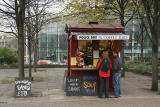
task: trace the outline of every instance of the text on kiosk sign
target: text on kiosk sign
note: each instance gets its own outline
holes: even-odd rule
[[[129,40],[130,36],[129,38],[129,35],[77,35],[77,40]]]

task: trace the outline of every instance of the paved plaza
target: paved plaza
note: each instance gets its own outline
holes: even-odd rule
[[[34,77],[40,77],[47,78],[47,80],[42,82],[32,82],[32,89],[33,97],[23,98],[14,98],[14,85],[13,83],[9,84],[0,84],[0,107],[101,107],[153,107],[160,107],[160,94],[157,93],[159,92],[153,92],[150,90],[151,86],[151,77],[135,74],[130,72],[126,72],[126,77],[121,79],[122,85],[122,97],[118,98],[119,99],[113,98],[108,99],[110,100],[104,99],[100,99],[96,97],[98,96],[66,96],[64,91],[62,87],[65,68],[40,68],[42,69],[38,69],[38,72],[33,74]],[[1,69],[0,72],[1,73],[0,77],[0,81],[7,77],[15,77],[19,74],[17,69]],[[26,68],[25,72],[27,76],[28,70]]]

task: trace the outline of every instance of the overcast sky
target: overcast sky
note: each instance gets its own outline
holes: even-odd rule
[[[65,2],[54,2],[50,9],[47,10],[53,14],[59,13],[60,12],[64,9],[68,2],[69,1],[71,0],[65,0]],[[7,30],[7,29],[3,27],[0,25],[0,30]],[[3,1],[0,0],[0,5]],[[4,1],[8,2],[8,0],[6,0]]]
[[[52,8],[48,11],[50,12],[54,13],[53,14],[61,12],[71,1],[72,0],[64,0],[64,2],[59,2],[61,1],[55,2],[53,3]]]

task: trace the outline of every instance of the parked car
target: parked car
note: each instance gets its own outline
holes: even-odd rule
[[[50,60],[40,60],[39,59],[38,64],[52,64],[52,61]]]

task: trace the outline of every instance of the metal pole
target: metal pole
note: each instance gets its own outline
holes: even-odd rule
[[[39,35],[38,39],[39,43],[38,42],[39,47],[38,45],[39,55],[38,53],[39,59],[37,60],[40,60],[40,56],[41,56],[40,52],[41,44],[41,37],[40,36],[42,35]]]
[[[2,36],[2,39],[3,47],[5,47],[5,36]]]
[[[5,36],[4,38],[4,48],[5,46]]]
[[[60,62],[60,61],[59,48],[59,32],[58,25],[58,21],[57,23],[57,50],[58,62]]]
[[[28,53],[28,37],[26,35],[26,64],[29,64],[29,60]]]
[[[134,58],[132,57],[134,57],[133,52],[134,54],[134,41],[135,43],[134,38],[135,34],[134,31],[135,32],[134,19],[133,20],[133,33],[132,44],[132,53],[131,51],[132,58],[132,62]]]
[[[47,30],[47,57],[48,55],[48,28]]]

